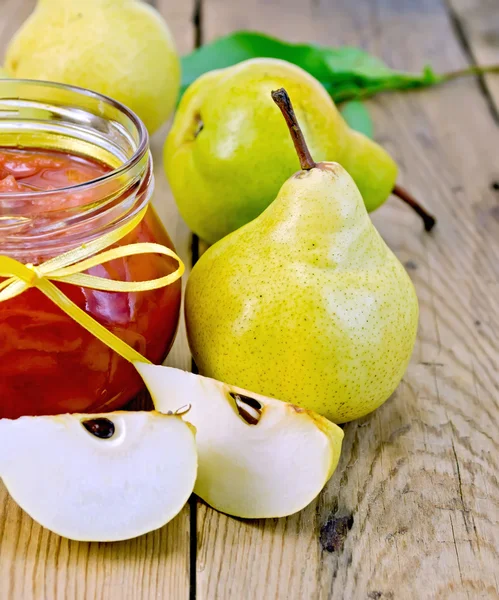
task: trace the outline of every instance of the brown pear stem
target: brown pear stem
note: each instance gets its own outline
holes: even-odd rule
[[[300,161],[301,169],[308,170],[315,168],[316,164],[311,155],[298,122],[290,99],[288,94],[284,88],[279,89],[271,92],[272,98],[283,114]],[[411,207],[423,220],[425,230],[428,232],[432,230],[436,223],[436,219],[424,209],[414,197],[404,188],[395,184],[392,193]]]
[[[424,225],[425,231],[430,232],[436,224],[436,219],[422,207],[416,199],[404,188],[396,184],[391,192],[408,205],[422,218]]]
[[[284,88],[279,89],[271,92],[272,98],[280,109],[283,115],[290,132],[291,137],[298,155],[302,170],[309,170],[314,168],[316,164],[310,153],[299,125],[290,99],[288,94]]]

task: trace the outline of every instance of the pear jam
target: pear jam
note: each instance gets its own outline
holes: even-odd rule
[[[37,289],[32,288],[13,298],[0,303],[0,417],[15,418],[24,415],[111,411],[122,406],[140,391],[142,383],[133,366],[115,353],[67,315]],[[12,244],[7,248],[7,239],[12,239],[12,219],[6,217],[19,201],[32,208],[24,209],[19,235],[29,240],[29,255],[23,256],[23,246],[16,247],[15,258],[21,262],[38,264],[52,257],[45,252],[36,258],[37,239],[36,232],[30,233],[30,222],[42,218],[45,230],[50,230],[47,224],[60,229],[59,238],[66,242],[67,230],[58,215],[100,201],[99,186],[81,186],[88,182],[105,178],[113,169],[105,163],[75,154],[56,150],[7,148],[0,148],[0,254],[10,255]],[[180,302],[180,280],[166,287],[141,293],[106,292],[65,284],[57,285],[72,301],[101,324],[153,362],[162,362],[172,345],[178,322]],[[174,271],[176,264],[171,258],[153,254],[144,254],[116,259],[90,269],[87,273],[113,280],[138,281],[157,278]],[[154,242],[173,248],[171,241],[151,206],[139,226],[116,244],[123,245],[138,242]],[[90,220],[86,225],[90,237],[93,231]],[[62,252],[56,243],[53,256]]]

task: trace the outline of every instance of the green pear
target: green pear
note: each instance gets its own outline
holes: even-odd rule
[[[198,474],[194,492],[212,506],[225,513],[244,518],[263,518],[288,516],[304,508],[318,495],[334,472],[339,460],[343,436],[342,429],[317,414],[286,403],[178,369],[143,363],[134,363],[154,401],[156,411],[176,414],[189,402],[184,418],[196,428],[196,441],[199,459]]]
[[[341,165],[330,162],[315,163],[311,157],[285,92],[280,91],[273,94],[285,114],[302,166],[282,187],[275,201],[257,218],[209,248],[194,267],[187,284],[185,310],[190,347],[201,374],[269,396],[296,403],[321,414],[338,424],[370,413],[387,399],[399,383],[407,367],[415,341],[418,319],[418,302],[412,282],[401,264],[387,246],[371,222],[360,193],[352,178]]]
[[[151,133],[169,118],[175,106],[180,83],[180,65],[172,37],[165,21],[154,8],[138,0],[38,0],[35,10],[11,40],[6,55],[5,68],[12,77],[46,80],[75,85],[108,95],[130,107],[144,122]]]
[[[262,58],[249,60],[228,68],[207,73],[194,82],[183,96],[165,145],[164,159],[166,172],[179,210],[189,227],[204,240],[213,243],[255,218],[272,202],[283,182],[295,172],[299,164],[285,125],[270,97],[271,90],[284,86],[292,96],[310,148],[317,160],[334,160],[342,164],[354,179],[370,212],[386,201],[394,188],[398,168],[388,153],[374,141],[348,127],[325,88],[312,76],[297,66],[281,60]]]

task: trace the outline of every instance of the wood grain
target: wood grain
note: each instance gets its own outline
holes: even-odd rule
[[[184,508],[180,515],[162,529],[130,541],[112,544],[82,543],[72,542],[50,533],[34,522],[10,499],[4,487],[0,483],[0,599],[5,600],[102,600],[150,599],[155,598],[180,600],[189,598],[190,579],[189,566],[190,540],[190,522],[189,507]],[[156,187],[153,201],[157,211],[164,222],[188,271],[191,263],[191,235],[178,215],[162,167],[162,146],[168,127],[164,127],[151,141],[155,170]],[[166,18],[181,52],[187,52],[192,48],[194,36],[191,18],[194,4],[190,0],[174,4],[162,0],[155,4]],[[34,7],[34,0],[2,0],[0,19],[0,48],[3,52],[10,38]],[[175,344],[168,358],[168,364],[190,370],[191,363],[182,320]],[[138,401],[134,406],[139,407],[145,403]]]
[[[385,95],[368,104],[376,124],[377,139],[393,153],[401,168],[400,181],[418,195],[440,219],[434,235],[425,235],[417,218],[393,198],[372,218],[388,243],[406,265],[417,289],[421,307],[418,342],[408,372],[393,397],[373,415],[345,427],[345,443],[341,463],[323,495],[305,511],[285,520],[244,522],[221,515],[201,504],[198,510],[197,596],[202,599],[303,598],[387,599],[392,598],[498,598],[497,566],[499,562],[498,408],[499,402],[499,316],[497,299],[499,290],[499,194],[490,187],[498,177],[497,151],[499,131],[476,79],[467,79],[419,93]],[[434,0],[372,1],[289,0],[286,4],[259,0],[232,3],[230,12],[224,0],[205,0],[203,7],[204,37],[206,41],[239,28],[257,29],[295,41],[361,45],[396,67],[417,71],[430,61],[439,72],[466,67],[466,54],[443,2]]]
[[[453,18],[457,35],[462,37],[465,46],[473,62],[482,65],[499,65],[499,10],[496,0],[447,0],[451,16]],[[485,90],[489,98],[497,119],[499,120],[499,74],[488,74],[483,77]]]

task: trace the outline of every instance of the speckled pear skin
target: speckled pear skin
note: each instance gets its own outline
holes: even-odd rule
[[[37,0],[34,11],[14,35],[6,51],[5,67],[10,77],[46,80],[80,86],[110,96],[131,108],[144,122],[151,134],[169,118],[175,106],[180,85],[180,63],[172,36],[163,18],[152,6],[137,0]]]
[[[296,173],[282,187],[275,201],[256,219],[211,247],[194,267],[187,284],[185,307],[188,336],[191,350],[200,372],[204,375],[314,410],[337,423],[347,422],[367,414],[382,404],[397,387],[409,362],[415,341],[418,319],[418,302],[412,282],[401,264],[385,243],[371,222],[357,187],[346,171],[337,163],[319,163],[316,168]]]
[[[342,164],[354,178],[369,211],[374,210],[387,199],[393,188],[397,175],[397,165],[383,148],[362,134],[352,131],[344,121],[331,98],[319,81],[297,66],[281,60],[262,58],[249,60],[228,68],[203,75],[190,86],[181,101],[165,145],[164,160],[166,172],[179,210],[189,227],[204,240],[213,243],[255,218],[274,200],[281,186],[300,166],[286,126],[270,95],[271,91],[285,86],[293,100],[294,108],[313,157],[318,161],[333,160]]]

